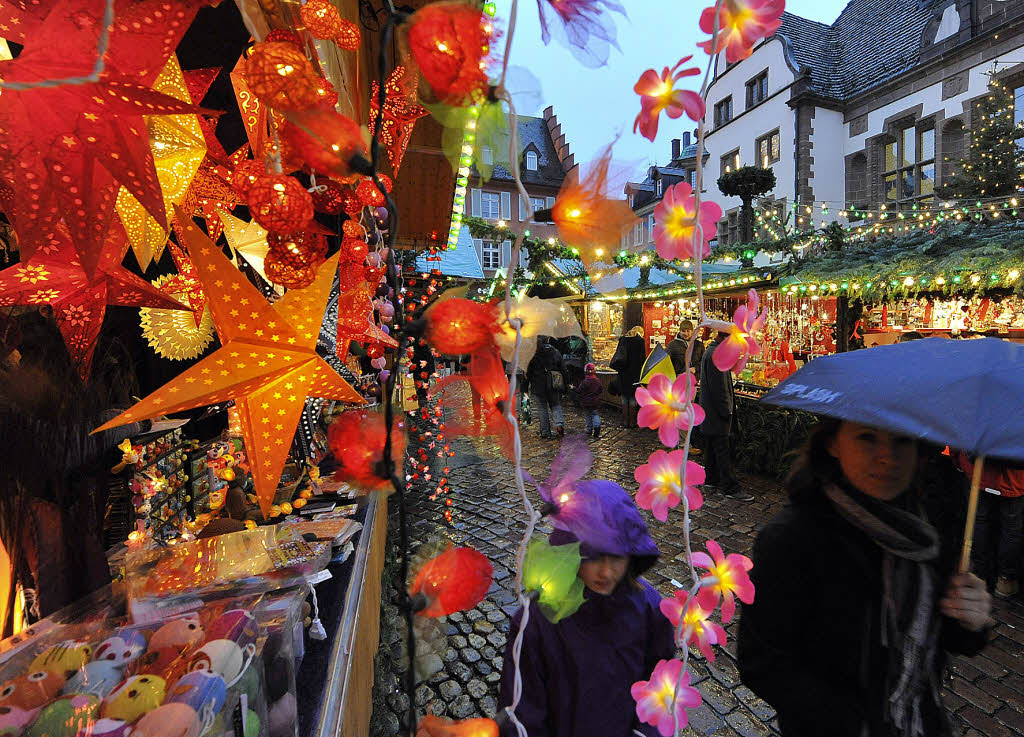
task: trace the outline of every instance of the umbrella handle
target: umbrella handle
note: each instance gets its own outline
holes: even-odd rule
[[[966,573],[969,569],[970,558],[972,549],[975,520],[979,496],[981,478],[985,460],[985,456],[979,456],[975,461],[973,468],[972,480],[965,526],[964,540],[959,567],[959,573]]]

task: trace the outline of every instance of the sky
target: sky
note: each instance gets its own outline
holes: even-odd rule
[[[712,0],[620,0],[628,12],[628,19],[615,14],[620,52],[613,49],[607,65],[598,69],[587,69],[554,40],[546,48],[542,42],[535,0],[520,0],[509,65],[526,67],[540,80],[543,104],[535,110],[519,110],[521,114],[540,115],[544,107],[552,105],[578,163],[587,162],[620,133],[613,155],[617,161],[635,163],[640,170],[650,162],[665,163],[670,157],[671,139],[697,126],[685,116],[673,122],[663,115],[657,137],[653,143],[632,132],[633,121],[640,108],[640,97],[631,89],[644,70],[674,65],[683,56],[694,54],[691,65],[706,67],[708,55],[695,45],[708,37],[697,28],[700,12]],[[787,11],[825,23],[832,23],[849,0],[787,0]],[[508,29],[508,2],[498,2],[499,28]],[[688,88],[698,90],[704,74],[686,79]]]

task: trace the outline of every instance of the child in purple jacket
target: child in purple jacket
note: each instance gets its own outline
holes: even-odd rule
[[[596,375],[596,367],[594,363],[588,363],[585,367],[585,377],[577,390],[579,399],[585,415],[585,429],[588,436],[592,434],[594,438],[598,438],[600,434],[601,423],[598,408],[600,404],[600,397],[603,392],[602,384]]]

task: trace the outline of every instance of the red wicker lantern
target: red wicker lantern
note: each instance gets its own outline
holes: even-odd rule
[[[354,191],[350,190],[346,190],[344,197],[344,213],[351,215],[358,215],[363,209],[363,205]]]
[[[311,110],[289,114],[287,123],[280,128],[280,138],[287,141],[297,157],[308,167],[317,172],[330,174],[339,179],[346,179],[354,173],[354,169],[362,169],[369,166],[367,148],[363,133],[358,124],[349,118],[330,110]]]
[[[336,7],[328,0],[309,0],[301,7],[300,14],[302,20],[310,34],[319,39],[332,39],[343,31],[342,19]]]
[[[366,206],[375,207],[383,206],[385,203],[385,197],[370,178],[363,178],[357,186],[356,193],[361,203]]]
[[[311,285],[316,277],[316,266],[308,266],[295,269],[286,264],[278,252],[268,252],[264,262],[264,272],[272,283],[280,285],[288,289],[302,289]]]
[[[326,259],[327,245],[326,240],[322,234],[305,231],[291,234],[269,233],[266,239],[269,247],[268,255],[271,251],[276,253],[280,262],[284,265],[297,270],[309,266],[317,267]]]
[[[462,106],[472,103],[479,98],[488,87],[485,58],[489,51],[492,28],[489,17],[473,4],[459,0],[448,2],[434,2],[420,9],[409,20],[407,35],[407,46],[422,75],[422,79],[427,87],[426,101]]]
[[[446,551],[426,562],[416,575],[410,593],[413,597],[414,605],[420,607],[417,613],[421,616],[437,617],[472,608],[478,604],[486,595],[491,583],[493,568],[489,560],[480,552],[468,547],[449,547]]]
[[[318,93],[320,97],[319,107],[323,109],[330,110],[334,108],[338,101],[338,94],[334,87],[327,79],[320,77],[318,80]]]
[[[231,175],[231,184],[238,193],[244,197],[246,196],[251,186],[259,179],[267,175],[266,165],[260,160],[246,160],[237,165]]]
[[[498,312],[495,305],[461,298],[451,298],[438,302],[427,314],[426,339],[437,352],[447,355],[462,355],[475,353],[481,349],[494,344],[495,336],[499,329]]]
[[[328,214],[337,215],[342,213],[346,200],[346,193],[351,191],[331,179],[317,179],[317,187],[312,193],[314,208],[317,212]]]
[[[344,237],[340,248],[341,258],[347,261],[354,263],[362,264],[368,254],[368,246],[366,242],[360,238],[348,237]]]
[[[357,51],[362,43],[361,32],[357,24],[345,19],[341,19],[341,29],[335,37],[335,42],[341,50],[350,51]]]
[[[294,111],[308,110],[317,106],[323,98],[318,73],[300,49],[290,43],[282,42],[264,42],[256,45],[246,62],[245,80],[253,93],[263,102],[274,109]]]
[[[263,41],[275,43],[279,42],[284,43],[289,43],[301,49],[303,45],[301,37],[293,31],[282,29],[273,29],[266,37]]]
[[[297,180],[288,176],[277,174],[267,174],[257,179],[250,187],[246,198],[253,219],[269,232],[288,233],[300,231],[313,217],[314,210],[311,196]]]
[[[365,234],[364,228],[355,220],[350,219],[345,221],[342,226],[343,234],[348,237],[351,238],[361,239]]]

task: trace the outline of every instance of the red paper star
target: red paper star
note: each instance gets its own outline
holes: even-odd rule
[[[386,148],[393,172],[397,175],[411,136],[416,120],[427,115],[428,111],[416,103],[416,79],[413,73],[400,64],[391,73],[385,83],[385,98],[383,119],[380,140]],[[369,127],[372,136],[374,130],[377,114],[380,108],[378,104],[379,86],[377,82],[372,82]]]
[[[161,225],[165,225],[164,206],[143,115],[200,112],[196,107],[149,89],[202,3],[198,0],[144,0],[118,4],[99,81],[19,90],[6,88],[0,96],[0,178],[13,190],[8,215],[12,217],[26,255],[31,256],[63,218],[87,273],[94,274],[111,220],[118,184],[125,186]],[[33,29],[24,39],[26,46],[15,60],[0,63],[0,76],[9,84],[88,76],[93,72],[105,3],[58,0],[41,5],[50,9],[44,16],[35,3],[30,12],[9,3],[0,3],[0,23],[11,26],[25,21]]]
[[[184,305],[168,297],[145,281],[120,266],[128,247],[127,237],[121,225],[116,222],[108,232],[101,249],[94,276],[90,278],[81,264],[67,229],[60,224],[37,249],[33,257],[0,272],[0,306],[50,304],[69,351],[83,379],[87,381],[98,334],[108,305],[185,309]]]
[[[364,268],[360,265],[347,261],[339,266],[340,288],[338,303],[338,315],[336,353],[341,360],[345,360],[351,342],[364,343],[378,343],[390,347],[395,347],[399,344],[373,322],[372,287],[366,279]]]
[[[230,182],[231,174],[240,162],[247,159],[249,149],[248,145],[243,145],[226,159],[224,164],[215,163],[209,157],[205,158],[199,169],[181,206],[182,211],[204,219],[210,239],[216,241],[223,230],[223,224],[218,213],[219,209],[230,211],[234,207],[243,202]]]
[[[195,324],[198,329],[201,322],[206,303],[206,297],[194,265],[182,248],[170,240],[168,246],[179,274],[165,281],[161,288],[165,292],[171,294],[185,294],[185,302],[193,312]]]
[[[222,68],[218,67],[183,71],[190,98],[196,104],[200,104]],[[228,159],[228,155],[216,135],[216,118],[200,115],[198,119],[207,148],[207,157],[218,163],[225,163]]]

